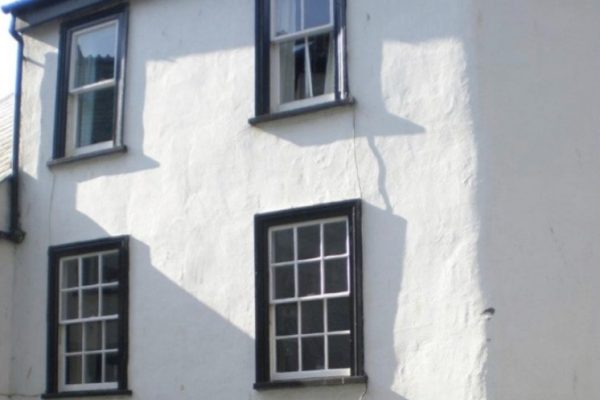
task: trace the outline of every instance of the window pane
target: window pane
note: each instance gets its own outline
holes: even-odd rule
[[[334,57],[333,52],[331,47],[330,34],[329,34],[310,37],[308,41],[309,45],[312,81],[312,95],[317,96],[333,92],[333,80],[334,68],[333,70]]]
[[[298,259],[304,259],[315,258],[320,256],[320,225],[312,225],[298,228],[297,232],[298,238]]]
[[[272,251],[273,253],[272,258],[274,262],[282,262],[289,261],[293,260],[294,256],[293,241],[293,229],[286,229],[272,232]]]
[[[325,255],[346,254],[346,221],[330,223],[324,225],[324,249]]]
[[[294,281],[294,266],[282,266],[273,268],[274,280],[274,295],[276,299],[290,298],[295,296]]]
[[[98,383],[102,381],[102,354],[94,354],[90,355],[85,355],[85,383]]]
[[[115,87],[108,88],[85,93],[78,95],[79,100],[77,118],[77,147],[88,146],[92,144],[109,141],[113,139],[113,124],[115,108]]]
[[[301,20],[301,15],[300,0],[276,0],[274,13],[275,17],[275,36],[279,36],[299,31],[300,30]]]
[[[82,318],[97,316],[99,315],[98,308],[98,289],[90,289],[82,291]]]
[[[75,47],[73,57],[74,57],[75,77],[74,82],[76,87],[112,78],[114,77],[115,61],[116,35],[116,25],[111,25],[85,33],[79,34],[75,36]]]
[[[119,313],[119,308],[118,287],[108,287],[102,288],[102,315],[115,315]]]
[[[325,292],[330,293],[343,292],[347,290],[347,261],[346,257],[341,259],[327,260],[325,262]]]
[[[115,106],[114,102],[115,98],[115,86],[103,89],[89,92],[78,95],[77,134],[77,147],[80,147],[102,142],[113,140],[113,127]]]
[[[281,102],[283,103],[306,98],[305,65],[306,56],[305,53],[305,39],[301,39],[293,41],[284,42],[279,45],[280,79],[280,94]]]
[[[65,326],[66,336],[66,352],[80,352],[82,349],[82,335],[81,324],[70,324]]]
[[[109,353],[105,355],[105,382],[114,382],[118,380],[118,371],[119,357],[118,353]]]
[[[290,335],[297,334],[298,330],[297,321],[298,323],[298,308],[296,303],[290,303],[286,304],[280,304],[275,306],[276,331],[276,335],[282,336],[283,335]]]
[[[79,302],[78,304],[79,295],[77,291],[73,291],[71,292],[63,293],[62,300],[62,319],[74,319],[79,317]]]
[[[350,368],[350,364],[351,344],[350,335],[332,335],[328,336],[329,368]]]
[[[66,366],[66,375],[65,379],[67,384],[78,384],[82,383],[82,375],[81,370],[82,372],[81,356],[70,356],[65,358]]]
[[[106,326],[105,331],[105,349],[117,349],[119,344],[118,337],[119,334],[118,329],[118,320],[105,321]]]
[[[301,311],[302,333],[319,333],[324,331],[323,326],[323,300],[316,300],[314,301],[307,301],[301,303]]]
[[[78,259],[72,259],[68,260],[62,262],[62,287],[65,288],[71,287],[75,287],[79,285],[78,280]]]
[[[311,263],[299,264],[298,267],[298,280],[299,296],[304,296],[311,295],[320,294],[321,290],[320,285],[320,262],[309,262]]]
[[[276,366],[277,372],[283,372],[298,371],[298,344],[297,339],[285,339],[281,340],[276,340]]]
[[[347,296],[342,298],[328,299],[327,308],[328,330],[329,332],[350,330],[350,300]]]
[[[98,283],[98,277],[99,273],[98,266],[98,256],[92,256],[90,257],[86,257],[82,259],[82,279],[83,285],[89,285]]]
[[[315,370],[324,369],[324,337],[309,337],[307,338],[302,338],[302,370]]]
[[[320,26],[329,24],[332,20],[331,17],[330,0],[304,0],[304,28],[306,29]]]
[[[98,350],[102,349],[102,322],[90,322],[84,324],[85,328],[85,350]]]
[[[118,257],[118,253],[112,253],[106,254],[102,256],[102,282],[113,282],[118,281],[119,263]]]

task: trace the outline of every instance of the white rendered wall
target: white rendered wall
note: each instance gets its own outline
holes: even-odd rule
[[[58,26],[54,22],[30,31],[26,43],[22,156],[23,162],[23,223],[28,239],[18,248],[15,280],[14,391],[31,396],[44,392],[45,378],[47,246],[123,234],[131,235],[130,362],[129,379],[134,399],[358,399],[366,388],[362,385],[254,392],[254,298],[253,217],[255,213],[354,198],[363,198],[365,353],[365,367],[370,379],[366,399],[389,400],[472,400],[485,398],[485,322],[477,268],[478,218],[476,177],[478,166],[471,101],[475,83],[469,65],[473,62],[471,1],[348,1],[348,31],[350,86],[357,105],[251,127],[247,121],[254,111],[254,0],[192,1],[132,1],[130,13],[124,136],[129,153],[50,168],[45,165],[51,156],[57,67]]]
[[[12,352],[11,339],[12,335],[11,328],[12,313],[13,309],[12,296],[14,261],[14,246],[7,242],[0,241],[0,400],[8,399],[8,395],[11,391],[10,379],[11,375],[11,362]]]
[[[488,393],[490,400],[513,399],[541,400],[596,399],[600,397],[600,314],[597,309],[600,299],[600,140],[600,45],[600,2],[586,0],[564,1],[505,0],[479,2],[476,34],[479,58],[481,116],[477,123],[481,189],[478,194],[481,211],[482,230],[480,252],[482,282],[489,304],[496,308],[496,313],[489,325]]]

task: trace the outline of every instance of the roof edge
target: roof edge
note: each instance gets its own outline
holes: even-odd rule
[[[52,3],[46,0],[18,0],[11,3],[5,5],[1,7],[2,11],[7,14],[17,14],[22,11],[28,10],[32,10],[46,6]],[[59,0],[56,2],[60,2],[64,0]]]

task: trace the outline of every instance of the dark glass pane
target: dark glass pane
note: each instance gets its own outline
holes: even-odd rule
[[[66,352],[80,352],[82,349],[82,335],[81,324],[70,324],[65,326],[66,332]]]
[[[102,315],[114,315],[119,313],[119,306],[118,287],[106,287],[102,289]]]
[[[309,38],[309,45],[311,69],[313,96],[318,96],[327,93],[333,92],[333,65],[327,65],[334,62],[333,54],[330,50],[330,34],[326,34]]]
[[[108,283],[109,282],[117,282],[119,278],[119,266],[118,253],[112,253],[106,254],[102,256],[102,282]]]
[[[102,349],[102,322],[89,322],[84,324],[85,328],[85,346],[86,350],[98,350]]]
[[[116,382],[118,379],[118,375],[119,357],[118,353],[109,353],[105,355],[105,382]]]
[[[280,93],[281,103],[283,103],[306,98],[305,66],[306,56],[305,52],[306,48],[305,43],[305,38],[292,41],[279,43],[280,73]]]
[[[351,342],[350,335],[329,335],[328,338],[329,364],[329,368],[333,369],[336,368],[350,368],[351,350]]]
[[[274,4],[275,26],[275,36],[279,36],[299,31],[301,28],[301,13],[300,0],[276,0]]]
[[[63,293],[62,302],[62,309],[63,307],[62,318],[65,319],[74,319],[79,317],[79,305],[78,301],[79,297],[78,291],[69,292]]]
[[[118,349],[119,342],[118,341],[119,334],[118,329],[118,320],[111,320],[105,322],[106,326],[105,331],[105,343],[106,349]]]
[[[314,301],[307,301],[301,303],[301,311],[302,333],[319,333],[324,331],[323,316],[323,300],[316,300]]]
[[[284,339],[276,341],[276,366],[277,372],[283,372],[298,371],[298,343],[297,339]]]
[[[81,356],[70,356],[65,358],[66,366],[66,375],[65,379],[67,384],[78,384],[82,383],[82,369]]]
[[[298,285],[299,291],[299,296],[305,296],[317,294],[320,294],[321,290],[320,285],[320,262],[310,262],[312,263],[300,264],[298,266],[298,277],[299,281]]]
[[[324,369],[324,337],[308,337],[306,338],[302,338],[302,370],[317,370]]]
[[[304,0],[304,28],[306,29],[320,26],[329,24],[331,21],[331,15],[330,0]]]
[[[75,287],[79,285],[78,280],[78,259],[70,259],[72,260],[63,261],[62,266],[62,287],[65,288],[71,287]]]
[[[102,355],[100,354],[85,355],[85,383],[98,383],[102,381]]]
[[[293,260],[294,256],[293,239],[293,229],[286,229],[272,232],[272,249],[273,253],[272,258],[274,262],[282,262],[289,261]]]
[[[310,226],[299,227],[297,231],[298,239],[298,259],[306,259],[315,258],[320,256],[320,225],[312,225]]]
[[[275,306],[276,331],[276,335],[290,335],[297,334],[298,331],[297,316],[298,311],[296,303],[288,303],[286,304],[279,304]]]
[[[350,330],[350,299],[347,297],[341,297],[343,298],[327,299],[327,308],[328,330],[329,332],[338,331],[345,331]]]
[[[97,316],[99,315],[98,308],[98,289],[94,288],[95,289],[82,290],[82,318]]]
[[[99,280],[98,257],[96,256],[92,256],[90,257],[86,257],[82,259],[82,279],[83,285],[88,285],[97,284]]]
[[[81,34],[74,35],[75,47],[75,53],[71,56],[75,57],[75,86],[78,87],[97,82],[114,77],[116,37],[116,25],[112,25]]]
[[[295,296],[294,279],[294,266],[282,266],[273,268],[274,280],[274,295],[276,299],[290,298]]]
[[[331,255],[342,254],[346,253],[346,221],[330,223],[324,225],[324,249],[325,255]]]
[[[77,147],[80,147],[102,142],[113,140],[114,115],[115,107],[114,101],[115,87],[108,88],[80,94],[78,96],[77,141]]]
[[[348,287],[347,276],[347,261],[346,257],[341,259],[327,260],[325,262],[325,293],[331,293],[342,292],[347,291]]]

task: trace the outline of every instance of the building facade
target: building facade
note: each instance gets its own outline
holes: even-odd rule
[[[221,0],[39,1],[23,0],[4,7],[16,17],[16,35],[23,38],[18,223],[27,235],[20,244],[0,240],[0,399],[60,398],[209,399],[545,400],[592,399],[600,395],[599,243],[600,239],[600,142],[599,127],[600,5],[588,0],[566,2],[514,1]]]

